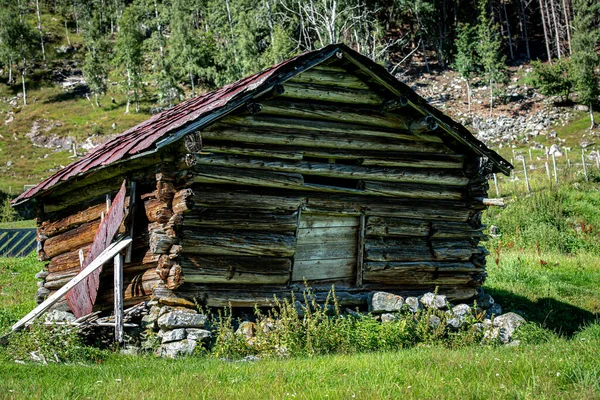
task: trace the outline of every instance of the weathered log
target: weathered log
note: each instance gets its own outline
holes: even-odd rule
[[[390,111],[405,107],[408,105],[408,99],[404,96],[400,96],[394,99],[385,101],[382,106],[383,111]]]
[[[434,260],[429,242],[425,239],[419,238],[384,239],[365,238],[365,261],[425,261]]]
[[[295,251],[296,238],[291,235],[284,235],[280,234],[242,231],[243,232],[219,231],[204,230],[198,231],[184,229],[182,235],[183,254],[231,255],[248,255],[282,257],[288,257],[293,255]]]
[[[362,179],[399,182],[424,183],[452,186],[465,186],[469,180],[461,173],[457,173],[453,170],[444,171],[424,170],[417,170],[409,168],[394,168],[368,167],[340,164],[333,164],[311,161],[282,161],[254,159],[242,156],[216,155],[205,156],[201,155],[194,155],[196,162],[195,170],[199,173],[203,170],[200,166],[208,165],[248,169],[260,169],[281,172],[290,172],[311,175],[347,179]]]
[[[144,201],[143,205],[146,216],[149,222],[158,222],[162,224],[166,224],[172,216],[173,212],[169,206],[169,202],[155,198],[151,198]]]
[[[195,186],[193,200],[195,207],[233,208],[238,209],[248,209],[253,210],[258,209],[262,210],[283,211],[296,211],[303,201],[299,196],[281,195],[270,195],[248,191],[222,191]]]
[[[179,214],[183,214],[193,209],[194,203],[193,196],[194,198],[194,192],[190,189],[182,189],[175,193],[172,202],[172,209],[174,213]]]
[[[442,143],[441,138],[430,135],[424,137],[414,134],[410,132],[411,121],[405,122],[399,119],[397,120],[396,127],[392,128],[377,127],[369,129],[369,126],[361,125],[354,123],[293,118],[282,118],[266,115],[258,116],[231,116],[223,119],[219,122],[225,126],[234,127],[248,127],[255,128],[259,130],[272,130],[276,131],[285,130],[297,130],[309,132],[344,134],[349,132],[356,135],[390,138],[405,140],[425,141],[438,143]],[[348,116],[357,120],[360,120],[360,114]],[[337,115],[342,115],[338,110]],[[369,119],[366,115],[365,119]]]
[[[195,211],[187,215],[182,224],[187,227],[197,227],[217,229],[248,230],[278,232],[295,232],[297,224],[297,213],[280,213],[253,211],[252,212],[208,209],[201,211]]]
[[[46,255],[51,258],[71,250],[79,248],[92,242],[100,224],[100,220],[96,220],[81,225],[78,227],[52,237],[46,240],[43,245],[43,249]]]
[[[370,216],[367,218],[366,231],[366,236],[373,236],[408,237],[427,237],[430,233],[430,221],[387,217],[387,218],[376,216]]]
[[[381,97],[373,91],[356,89],[347,89],[338,87],[334,88],[326,85],[302,84],[288,83],[283,84],[285,90],[281,97],[293,99],[312,100],[330,102],[352,104],[379,105],[384,101]]]
[[[171,246],[178,243],[178,240],[173,233],[169,232],[169,230],[157,228],[150,231],[150,239],[149,241],[150,251],[155,254],[168,254],[171,248]]]
[[[388,182],[383,182],[364,180],[359,187],[366,192],[375,195],[380,195],[394,197],[432,199],[457,200],[461,200],[465,198],[465,191],[456,187],[436,185],[428,185],[423,183],[415,184]]]
[[[242,169],[227,167],[203,165],[194,168],[194,182],[203,183],[230,184],[271,187],[298,187],[303,185],[304,180],[301,174],[293,173],[267,171],[259,169]]]
[[[243,147],[239,147],[213,144],[208,144],[202,148],[206,152],[221,154],[232,154],[249,156],[273,158],[300,160],[302,159],[302,155],[300,152],[278,148],[272,148],[268,146],[255,146],[247,145]]]
[[[242,257],[196,256],[190,255],[181,258],[180,262],[183,268],[183,272],[186,282],[196,283],[265,284],[284,284],[288,282],[291,270],[291,260],[287,258],[255,257]]]
[[[40,228],[40,232],[48,237],[54,236],[72,229],[80,225],[100,218],[101,212],[106,211],[106,207],[105,202],[101,202],[101,203],[91,206],[83,210],[67,216],[67,217],[56,220],[51,220],[49,219],[42,221]]]
[[[411,157],[410,155],[404,156],[400,154],[393,158],[381,155],[377,156],[378,158],[364,158],[361,165],[368,166],[391,167],[403,167],[424,168],[447,169],[462,169],[463,165],[462,156],[443,159],[428,159],[426,154]]]
[[[439,270],[425,270],[417,268],[400,267],[396,268],[370,270],[370,269],[365,270],[363,278],[365,283],[380,283],[410,285],[462,285],[477,286],[481,284],[485,278],[485,273],[478,271],[463,271],[455,270],[451,271]],[[370,268],[371,263],[367,263],[367,268]]]
[[[296,282],[325,280],[329,281],[338,280],[355,281],[356,265],[356,258],[354,254],[351,258],[345,259],[329,259],[307,260],[295,260],[292,272],[292,282]]]
[[[418,120],[411,123],[410,130],[418,133],[437,130],[438,124],[434,118],[430,116],[427,116],[421,120]]]
[[[53,257],[47,267],[49,273],[53,273],[74,268],[79,268],[80,264],[79,252],[83,250],[83,254],[87,254],[87,253],[91,245],[87,245],[64,253],[57,256]]]
[[[368,90],[369,86],[365,82],[354,76],[349,74],[345,71],[317,70],[313,68],[293,77],[288,82],[299,84],[316,84],[324,86],[341,87],[351,89],[359,89]]]
[[[401,140],[395,138],[359,135],[353,134],[351,131],[347,133],[329,133],[325,135],[301,129],[264,129],[229,126],[221,123],[217,123],[203,131],[202,135],[204,140],[210,141],[237,142],[255,144],[262,144],[288,146],[299,146],[357,150],[372,150],[406,152],[413,152],[449,154],[451,150],[443,144],[435,143]]]

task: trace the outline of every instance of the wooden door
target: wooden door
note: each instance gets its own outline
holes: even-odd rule
[[[352,284],[356,282],[357,256],[358,252],[357,243],[359,224],[359,218],[352,216],[337,216],[302,214],[297,237],[297,246],[294,261],[292,276],[292,281],[296,283],[305,281],[337,281]]]

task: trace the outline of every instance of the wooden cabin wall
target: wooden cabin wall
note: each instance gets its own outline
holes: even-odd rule
[[[168,260],[168,253],[175,242],[173,224],[177,219],[171,207],[171,199],[175,196],[174,185],[166,183],[164,165],[173,162],[150,156],[143,164],[139,161],[85,177],[86,185],[75,183],[68,186],[69,190],[60,188],[43,200],[43,204],[38,211],[38,258],[47,262],[45,276],[36,295],[38,303],[73,278],[80,270],[80,250],[85,257],[91,245],[103,214],[107,212],[106,194],[114,197],[124,178],[128,179],[128,191],[132,180],[136,182],[136,214],[134,222],[134,238],[131,262],[124,264],[124,305],[134,304],[152,297],[154,289],[159,285],[174,284],[176,269]],[[96,308],[112,308],[113,278],[112,266],[107,264],[103,269]],[[64,298],[55,308],[69,308]],[[124,222],[119,229],[119,233],[125,233],[129,228]],[[129,191],[125,203],[129,210],[131,204]],[[165,278],[164,271],[165,265],[169,265]],[[162,256],[167,247],[166,261]]]
[[[324,66],[308,71],[284,84],[279,96],[258,101],[246,109],[190,136],[181,147],[182,162],[179,169],[188,169],[187,185],[191,193],[183,208],[183,218],[178,234],[182,248],[177,261],[181,266],[185,283],[174,292],[178,295],[203,299],[209,306],[271,304],[275,295],[283,297],[303,286],[296,256],[299,228],[304,214],[333,219],[337,216],[354,216],[363,223],[357,234],[357,271],[347,276],[338,271],[309,283],[321,297],[335,284],[348,305],[364,302],[364,293],[373,290],[385,290],[407,294],[417,294],[437,288],[452,299],[470,298],[485,279],[485,249],[478,244],[483,237],[480,214],[484,207],[480,199],[487,194],[487,176],[491,171],[487,162],[465,150],[462,154],[448,147],[451,139],[440,130],[429,131],[423,117],[411,109],[389,112],[381,111],[385,98],[359,79],[338,68]]]

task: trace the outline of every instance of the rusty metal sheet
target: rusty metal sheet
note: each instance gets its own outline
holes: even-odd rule
[[[89,249],[84,261],[80,268],[81,271],[89,264],[110,245],[125,217],[125,207],[126,181],[123,181],[121,188],[113,200],[110,208],[105,218],[101,223],[95,236],[91,248]],[[70,308],[77,318],[91,313],[96,299],[99,285],[99,278],[102,268],[102,266],[94,272],[67,293],[66,297]]]

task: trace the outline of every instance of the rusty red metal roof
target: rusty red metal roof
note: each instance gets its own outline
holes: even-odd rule
[[[391,76],[384,68],[342,44],[334,44],[317,51],[307,52],[216,90],[183,102],[133,127],[93,149],[80,159],[60,170],[34,187],[29,189],[13,200],[13,205],[18,205],[49,190],[58,184],[101,168],[120,160],[125,160],[134,156],[156,150],[161,144],[170,143],[222,116],[291,77],[317,64],[326,60],[339,51],[349,54],[388,83],[407,93],[407,97],[439,120],[447,120],[453,130],[457,130],[462,139],[475,143],[475,147],[482,150],[496,165],[511,169],[511,165],[472,136],[468,130],[428,104],[408,87]]]

